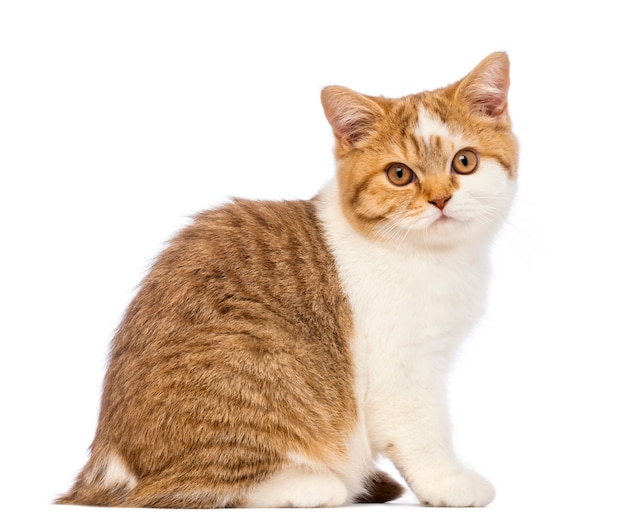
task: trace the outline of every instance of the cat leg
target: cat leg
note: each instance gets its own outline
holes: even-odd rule
[[[420,489],[418,497],[425,505],[444,507],[484,507],[495,499],[495,489],[489,481],[477,473],[460,466],[446,470],[440,469],[431,473],[424,487]]]
[[[464,467],[456,457],[451,444],[450,431],[443,390],[443,376],[439,370],[423,367],[411,374],[397,374],[391,387],[388,382],[372,395],[378,399],[367,409],[370,413],[368,422],[375,446],[390,458],[406,479],[409,485],[422,503],[434,506],[467,507],[487,505],[495,498],[495,489],[486,479]]]
[[[329,470],[316,471],[304,466],[294,466],[281,471],[257,486],[249,493],[243,506],[250,507],[334,507],[344,505],[349,497],[347,488],[340,478]]]

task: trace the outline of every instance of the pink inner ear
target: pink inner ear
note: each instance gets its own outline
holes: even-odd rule
[[[369,132],[377,118],[377,106],[365,97],[348,89],[337,87],[331,87],[324,90],[322,94],[322,101],[327,118],[337,136],[350,144],[356,143]]]
[[[490,93],[486,91],[481,94],[477,95],[473,103],[476,110],[482,114],[493,117],[501,115],[505,108],[506,102],[506,95],[501,92],[496,92]]]
[[[462,95],[470,104],[473,111],[486,116],[497,118],[506,110],[507,96],[509,85],[509,75],[508,58],[503,53],[494,58],[488,58],[482,63],[465,79],[460,88]]]
[[[332,113],[331,124],[336,133],[343,137],[347,137],[354,141],[358,139],[361,135],[363,130],[369,122],[367,114],[357,106],[351,105],[347,102],[337,102],[337,105],[333,108]]]

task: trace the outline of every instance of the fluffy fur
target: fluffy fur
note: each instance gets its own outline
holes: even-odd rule
[[[444,394],[444,373],[457,347],[482,311],[488,271],[487,248],[506,214],[515,190],[517,147],[507,111],[508,57],[498,52],[488,57],[463,79],[445,88],[397,99],[365,96],[341,87],[327,87],[322,93],[323,107],[336,139],[337,177],[310,201],[278,202],[237,201],[202,214],[170,243],[142,284],[114,338],[103,392],[99,422],[89,461],[60,503],[151,507],[336,506],[351,502],[382,502],[399,497],[403,488],[374,465],[377,455],[389,456],[422,503],[445,506],[483,506],[495,497],[491,484],[459,463],[452,450]]]

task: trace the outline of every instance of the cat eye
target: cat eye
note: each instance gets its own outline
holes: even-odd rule
[[[461,149],[454,157],[452,163],[452,170],[458,174],[470,174],[476,171],[479,165],[479,158],[477,153],[470,149]]]
[[[393,163],[387,167],[386,174],[388,179],[393,185],[400,186],[405,186],[415,181],[416,177],[415,173],[406,165],[402,163]]]

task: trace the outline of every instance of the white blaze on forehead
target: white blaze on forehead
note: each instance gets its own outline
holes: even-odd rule
[[[423,138],[427,147],[430,147],[430,141],[431,137],[438,137],[452,142],[455,149],[459,149],[463,144],[463,140],[460,135],[451,132],[447,125],[437,116],[432,114],[424,107],[420,105],[418,115],[418,120],[415,132],[416,136]]]

